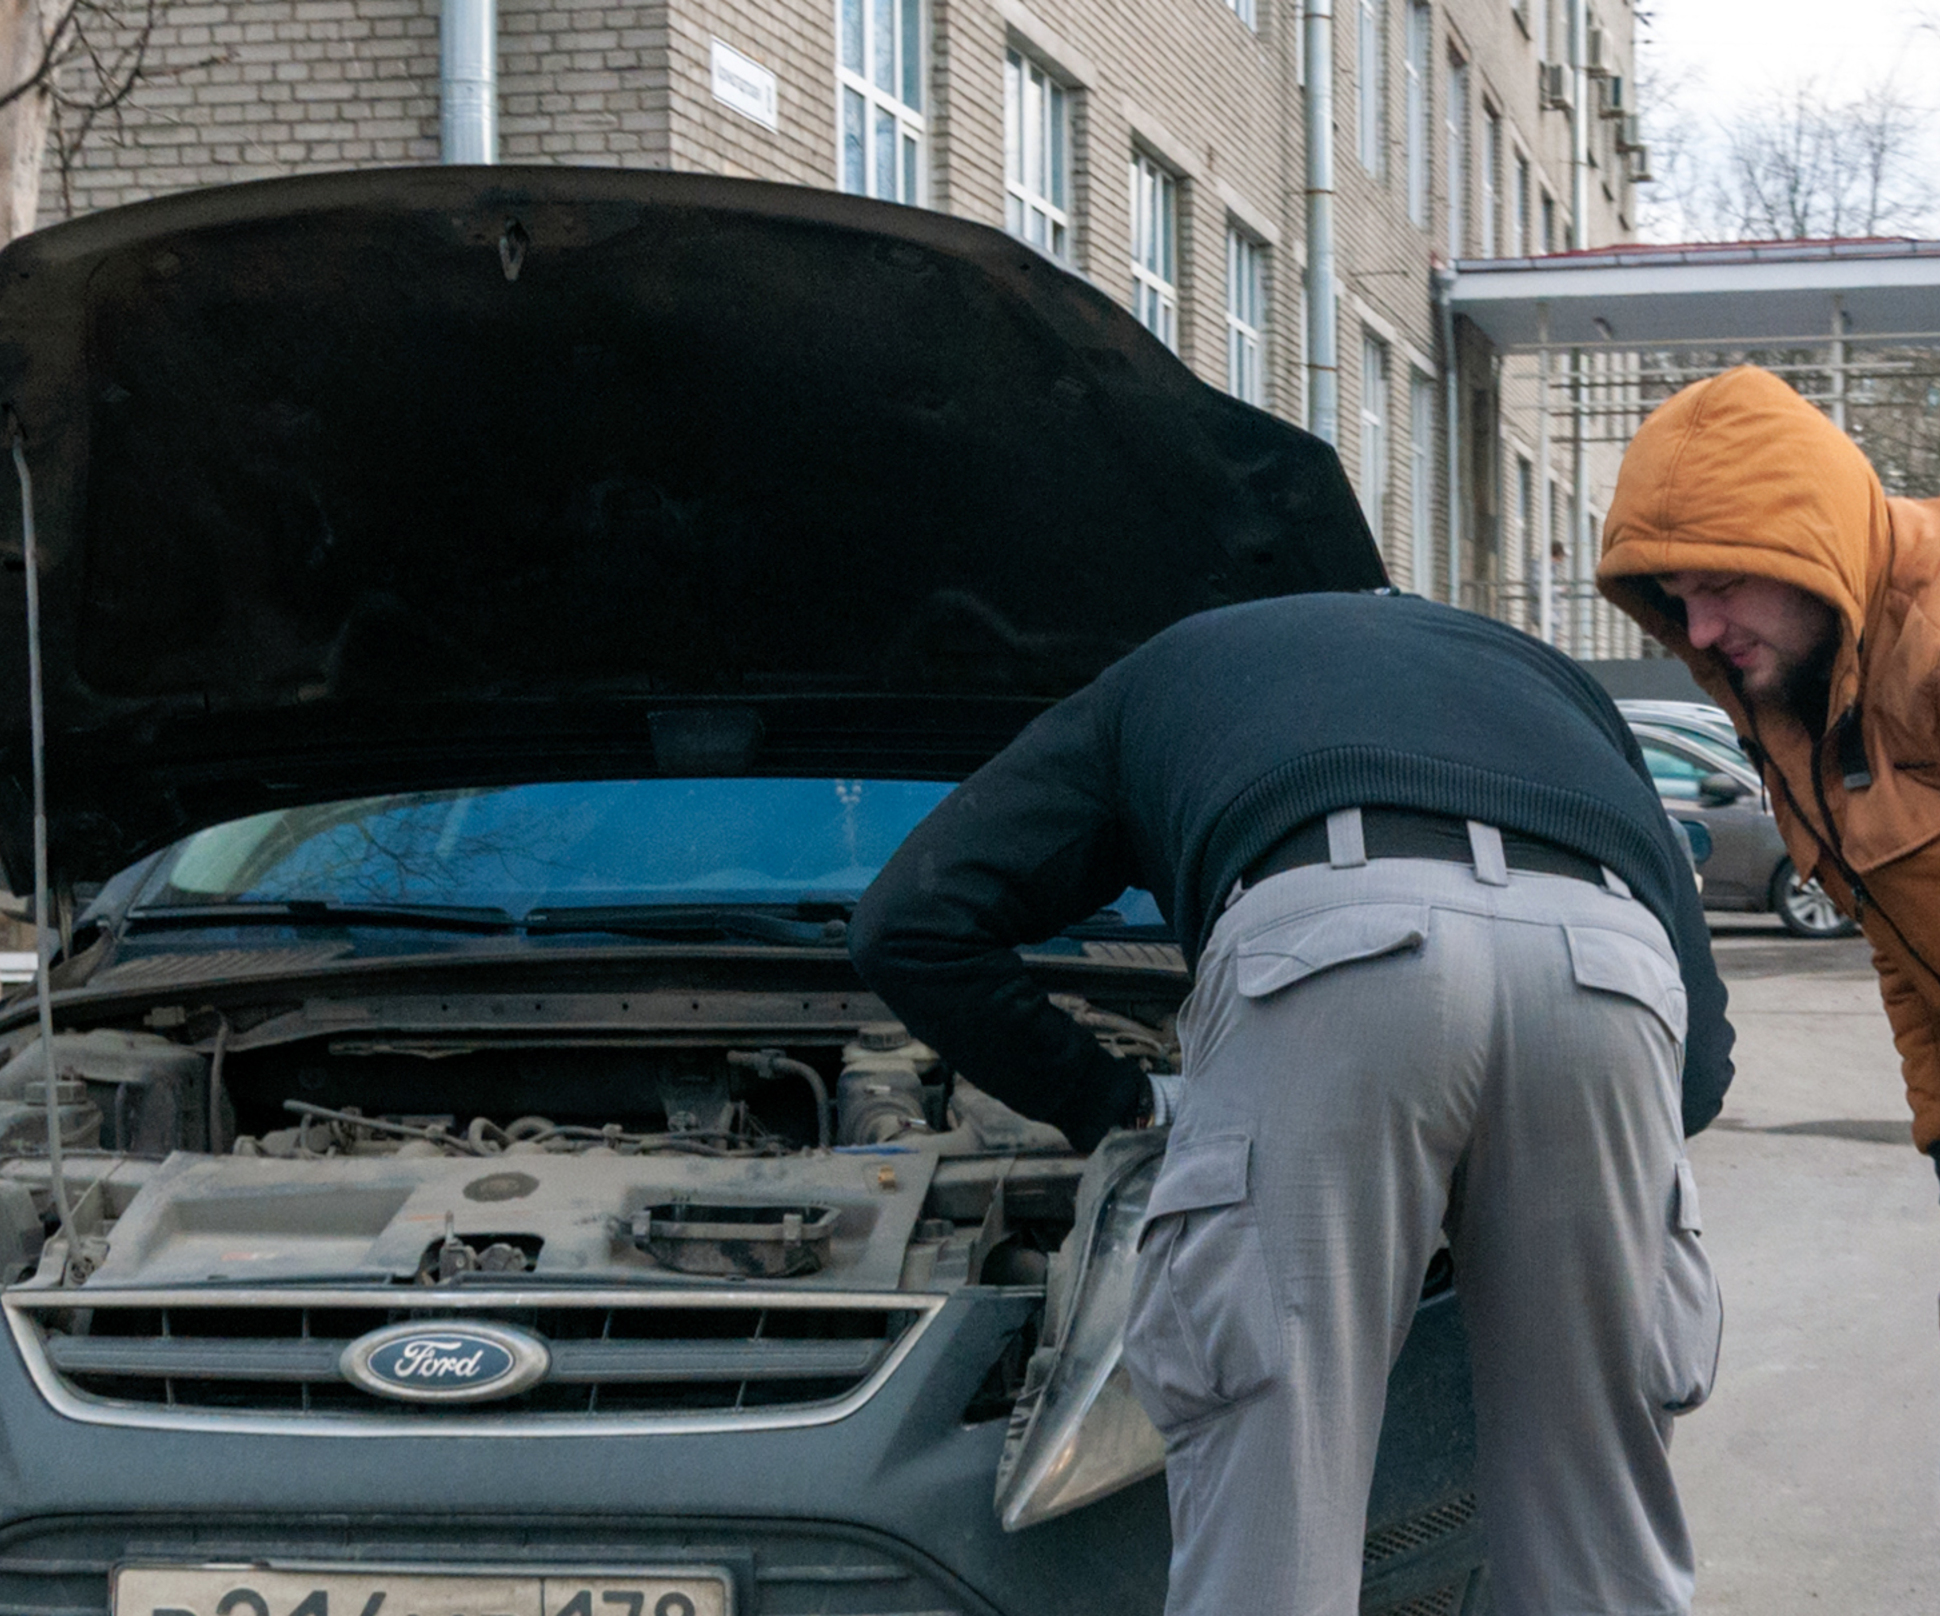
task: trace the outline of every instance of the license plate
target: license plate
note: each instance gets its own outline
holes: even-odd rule
[[[709,1570],[656,1570],[633,1574],[454,1574],[335,1568],[317,1571],[213,1566],[125,1565],[114,1572],[113,1616],[733,1616],[730,1586],[725,1573]]]

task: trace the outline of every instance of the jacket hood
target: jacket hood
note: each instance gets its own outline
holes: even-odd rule
[[[57,879],[94,880],[198,826],[305,801],[545,779],[729,773],[961,777],[1040,711],[1182,615],[1264,595],[1384,585],[1381,560],[1331,447],[1203,384],[1113,300],[1004,233],[932,212],[806,189],[650,171],[499,168],[362,171],[201,191],[94,215],[21,238],[0,257],[0,399],[21,433],[35,488],[46,682],[50,851]],[[20,508],[11,471],[0,476],[0,856],[18,891],[30,866],[28,710]]]
[[[1789,583],[1832,605],[1842,625],[1842,643],[1832,676],[1832,711],[1843,711],[1858,695],[1859,649],[1869,609],[1886,580],[1891,560],[1890,524],[1884,489],[1862,452],[1839,428],[1778,377],[1755,366],[1742,366],[1684,388],[1648,416],[1625,453],[1605,527],[1605,545],[1596,580],[1603,593],[1688,663],[1695,678],[1743,724],[1743,706],[1721,654],[1692,648],[1681,620],[1652,581],[1659,574],[1688,570],[1751,574]]]

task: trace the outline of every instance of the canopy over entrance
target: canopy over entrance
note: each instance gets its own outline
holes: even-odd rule
[[[1458,266],[1452,305],[1503,350],[1617,343],[1626,347],[1774,343],[1835,335],[1906,340],[1940,337],[1940,241],[1859,239],[1849,240],[1617,247],[1538,258],[1465,261]]]
[[[1593,580],[1601,522],[1624,446],[1649,411],[1685,384],[1747,359],[1779,373],[1860,443],[1891,492],[1929,496],[1940,491],[1940,241],[1869,239],[1613,247],[1543,257],[1462,261],[1457,267],[1448,301],[1472,339],[1462,356],[1465,451],[1455,458],[1460,539],[1450,545],[1449,593],[1585,658],[1635,655],[1646,649],[1635,628],[1598,597]]]

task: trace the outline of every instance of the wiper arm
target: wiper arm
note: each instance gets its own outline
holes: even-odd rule
[[[493,906],[470,906],[423,903],[292,899],[286,900],[145,906],[129,911],[128,920],[133,926],[164,925],[332,924],[386,925],[479,932],[510,932],[517,924],[509,911]]]
[[[793,913],[777,912],[774,908],[733,905],[672,905],[568,906],[533,910],[525,917],[524,928],[530,935],[605,932],[639,936],[682,938],[711,933],[794,946],[842,945],[847,935],[847,920],[839,913],[822,913],[837,906],[819,903],[798,906]]]

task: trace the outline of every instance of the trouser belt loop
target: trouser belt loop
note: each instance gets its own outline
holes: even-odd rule
[[[1357,806],[1331,812],[1327,817],[1327,829],[1330,866],[1337,869],[1365,866],[1368,862],[1361,811]]]
[[[1476,876],[1479,882],[1493,886],[1506,887],[1509,883],[1508,867],[1501,833],[1496,827],[1469,819],[1467,828]]]
[[[1632,891],[1623,879],[1607,866],[1602,866],[1602,876],[1607,890],[1618,897],[1628,899],[1633,896]]]

